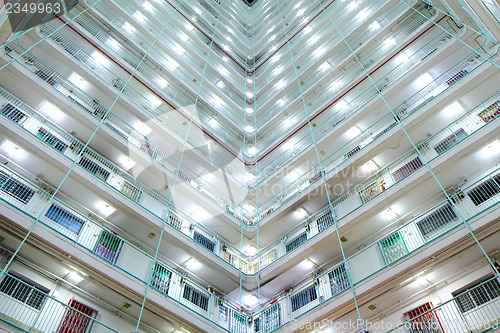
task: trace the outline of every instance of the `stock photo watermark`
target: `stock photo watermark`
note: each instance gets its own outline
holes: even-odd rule
[[[480,318],[471,318],[466,320],[460,319],[453,319],[440,317],[439,320],[421,321],[417,320],[403,323],[395,323],[391,321],[387,321],[381,320],[377,321],[363,320],[362,319],[342,321],[334,321],[327,319],[311,322],[294,319],[287,325],[289,331],[300,329],[321,330],[333,329],[340,332],[355,332],[377,330],[400,332],[414,331],[415,330],[426,332],[439,332],[443,330],[447,331],[451,330],[466,331],[479,328],[486,330],[494,330],[500,328],[500,320],[492,321]]]
[[[16,33],[25,31],[37,26],[38,26],[64,14],[78,4],[79,0],[8,0],[4,2],[5,14],[6,12],[8,20],[3,28],[9,28],[10,33]]]

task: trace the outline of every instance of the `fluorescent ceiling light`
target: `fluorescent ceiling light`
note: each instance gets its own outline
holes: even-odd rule
[[[200,9],[196,7],[195,6],[194,10],[197,14],[201,14],[202,13]]]
[[[358,6],[357,2],[356,1],[352,1],[349,5],[348,8],[349,10],[353,10],[357,8]]]
[[[40,112],[48,118],[56,122],[60,122],[66,118],[66,114],[61,110],[57,107],[51,103],[47,101],[46,100],[40,109]]]
[[[233,30],[229,27],[228,26],[227,30],[229,33],[233,33]]]
[[[254,132],[255,130],[253,126],[248,125],[246,126],[245,127],[245,132],[249,133],[250,134]]]
[[[76,86],[81,89],[85,89],[88,85],[88,82],[86,81],[80,76],[76,73],[72,73],[69,77],[69,81],[73,83]]]
[[[151,95],[148,99],[149,101],[155,108],[160,106],[162,103],[162,101],[154,96]]]
[[[486,158],[496,158],[499,154],[500,156],[500,140],[496,140],[492,142],[484,148],[479,151],[482,156]]]
[[[314,268],[314,264],[310,259],[306,259],[300,263],[300,266],[304,268],[305,269],[310,269]]]
[[[390,207],[388,208],[382,212],[383,217],[386,219],[391,220],[396,218],[397,216],[397,215]]]
[[[339,101],[338,101],[336,105],[339,110],[343,109],[347,107],[348,107],[348,103],[344,100],[343,99]]]
[[[246,255],[251,256],[255,255],[257,252],[257,248],[255,246],[251,245],[251,246],[246,247],[243,251]]]
[[[363,10],[360,12],[359,13],[357,16],[358,16],[358,19],[363,20],[367,18],[368,16],[368,10],[364,9],[366,10]]]
[[[218,106],[222,104],[222,99],[218,96],[214,96],[214,103],[217,107]]]
[[[316,56],[320,56],[323,55],[326,51],[325,47],[322,46],[318,48],[314,51],[314,55]]]
[[[224,67],[221,67],[220,69],[220,73],[223,75],[227,75],[228,74],[228,70]]]
[[[136,162],[135,162],[128,157],[128,156],[123,155],[119,157],[119,162],[122,166],[124,170],[128,170],[135,166]]]
[[[353,126],[353,127],[349,129],[346,133],[346,134],[349,138],[353,138],[360,134],[361,132],[361,131],[357,126]]]
[[[310,33],[313,29],[311,26],[307,26],[304,30],[305,33]]]
[[[124,29],[128,32],[132,32],[136,29],[132,26],[133,25],[127,22],[126,22],[124,23],[123,24],[123,29]]]
[[[245,108],[247,109],[245,110],[248,114],[252,114],[254,111],[254,109],[250,107],[247,107],[249,108]]]
[[[457,116],[458,115],[463,113],[464,109],[461,104],[457,101],[455,101],[442,110],[442,114],[446,116],[448,118],[452,118]]]
[[[252,183],[255,179],[255,175],[254,175],[250,173],[246,173],[244,176],[244,181],[247,183]]]
[[[297,13],[298,16],[300,16],[304,14],[305,10],[303,7],[302,9],[300,9]]]
[[[308,215],[307,211],[303,208],[302,207],[298,209],[295,212],[296,215],[300,218],[304,218],[308,216]]]
[[[280,80],[276,83],[276,85],[278,89],[284,87],[285,85],[285,81],[282,79]]]
[[[218,123],[217,122],[214,118],[211,118],[209,121],[209,125],[211,125],[213,127],[217,126]]]
[[[378,168],[376,164],[371,160],[361,166],[362,170],[363,170],[368,173],[371,173],[377,170],[378,170]]]
[[[186,34],[182,33],[181,33],[180,37],[182,41],[187,41],[189,38]]]
[[[91,55],[92,58],[99,64],[103,66],[104,66],[109,63],[108,62],[108,61],[105,56],[104,56],[98,51],[94,51]]]
[[[320,36],[316,35],[314,36],[309,39],[309,43],[313,44],[317,42],[319,38],[319,37]]]
[[[159,85],[161,88],[165,88],[168,84],[168,83],[165,79],[161,78],[160,77],[157,81]]]
[[[248,153],[247,151],[248,156],[252,156],[251,157],[255,156],[257,152],[257,148],[254,146],[249,148],[248,149]]]
[[[186,262],[186,268],[190,270],[195,270],[201,267],[201,263],[196,260],[193,257]]]
[[[175,52],[179,55],[183,54],[185,51],[186,50],[179,45],[177,45],[174,49]]]
[[[415,80],[415,84],[420,88],[426,87],[428,85],[432,82],[433,82],[433,77],[428,73],[424,73]]]
[[[150,12],[154,9],[153,8],[152,4],[147,1],[143,3],[143,5],[146,10]]]
[[[139,133],[145,136],[146,136],[151,133],[152,129],[143,123],[141,122],[137,122],[135,127],[134,125],[134,127]]]
[[[252,84],[253,82],[254,81],[250,78],[247,78],[247,82],[248,84]]]
[[[219,88],[223,88],[225,86],[223,81],[219,80],[216,84]]]
[[[115,208],[106,203],[101,201],[98,205],[98,209],[102,217],[106,218],[115,212],[116,210]]]
[[[143,22],[145,20],[145,16],[141,13],[142,12],[136,11],[133,16],[135,18],[140,22]]]
[[[114,49],[116,50],[120,48],[120,44],[115,39],[111,38],[108,39],[108,44]]]
[[[248,98],[253,98],[254,96],[254,94],[252,92],[248,91],[247,90],[246,95]]]
[[[248,295],[245,297],[245,301],[246,305],[253,307],[255,305],[259,302],[259,298],[253,295]]]
[[[223,48],[225,51],[230,51],[230,49],[228,45],[224,45]]]
[[[191,31],[195,28],[190,24],[186,24],[186,29],[189,31]]]
[[[379,29],[381,27],[378,21],[374,21],[370,26],[370,29]]]
[[[331,65],[327,62],[325,61],[320,67],[321,70],[325,70],[331,68]]]
[[[405,62],[409,59],[408,55],[404,52],[403,52],[397,56],[396,60],[398,64],[406,63]]]
[[[28,154],[27,152],[14,143],[8,140],[5,140],[1,147],[4,152],[15,161],[21,161],[27,158]]]
[[[225,63],[226,62],[230,60],[229,59],[227,56],[223,56],[222,59]]]
[[[278,100],[278,104],[280,105],[284,105],[286,102],[287,101],[283,98],[281,98]]]
[[[396,40],[392,37],[387,38],[384,42],[384,45],[388,47],[392,46],[396,44]]]
[[[198,207],[194,212],[189,215],[196,221],[202,221],[206,220],[209,216],[209,213],[204,208],[200,207]],[[215,177],[210,177],[204,176],[206,177],[201,177],[205,180],[212,178],[214,178]]]
[[[74,271],[72,271],[68,274],[67,279],[70,281],[67,281],[73,284],[76,285],[85,279],[81,276],[81,275]]]
[[[175,60],[171,59],[169,59],[167,64],[170,69],[172,70],[176,69],[179,65]]]

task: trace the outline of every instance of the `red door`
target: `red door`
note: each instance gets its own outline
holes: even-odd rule
[[[97,312],[86,306],[74,300],[70,300],[69,305],[72,308],[67,308],[59,329],[58,333],[85,333],[90,331],[92,318],[94,318]]]
[[[442,327],[436,312],[432,311],[432,303],[429,302],[406,313],[404,316],[406,321],[411,321],[411,325],[410,330],[413,333],[445,333]]]

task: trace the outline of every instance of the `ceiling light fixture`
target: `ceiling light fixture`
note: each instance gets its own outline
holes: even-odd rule
[[[255,130],[253,126],[248,125],[246,126],[245,127],[245,132],[250,133],[248,134],[254,133]]]
[[[190,270],[195,270],[201,267],[201,263],[196,260],[193,258],[192,258],[188,260],[185,265],[186,265],[186,269],[187,268]]]

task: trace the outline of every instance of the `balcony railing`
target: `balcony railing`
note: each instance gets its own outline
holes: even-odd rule
[[[0,277],[0,321],[6,322],[10,325],[24,332],[48,333],[59,332],[74,332],[77,330],[80,332],[120,332],[98,320],[93,316],[89,316],[89,312],[83,312],[82,308],[78,307],[78,303],[66,305],[46,292],[24,281],[13,275],[7,273]]]
[[[393,333],[408,332],[408,328],[413,332],[445,332],[466,333],[473,332],[477,333],[497,330],[500,326],[500,299],[497,288],[491,288],[491,285],[499,285],[498,276],[496,276],[478,285],[427,311],[405,322],[393,329],[386,331]],[[464,296],[469,298],[469,304],[475,305],[478,300],[484,300],[484,303],[479,306],[467,310],[464,306]],[[471,301],[467,294],[474,295],[475,301]]]
[[[127,173],[88,148],[82,156],[78,157],[84,145],[12,96],[4,91],[0,95],[3,104],[0,114],[15,123],[64,156],[73,160],[79,158],[78,165],[118,192],[123,197],[133,201],[162,220],[166,217],[167,201],[137,181]],[[334,222],[328,206],[268,246],[262,249],[254,256],[247,256],[211,231],[195,221],[188,215],[174,208],[169,211],[167,220],[169,225],[207,250],[227,262],[234,267],[242,270],[244,274],[252,275],[265,268],[328,229],[333,226]],[[361,183],[352,190],[332,203],[336,219],[340,221],[424,166],[417,150],[413,149]],[[500,114],[500,91],[487,99],[439,132],[420,144],[417,149],[427,162],[431,162],[441,155],[498,118]]]
[[[56,31],[48,22],[40,26],[40,32],[58,44],[61,49],[109,84],[114,87],[120,87],[126,83],[107,68],[103,66],[93,57],[59,31]],[[205,137],[200,137],[198,131],[191,131],[187,137],[187,141],[202,158],[209,156],[209,160],[216,169],[224,166],[230,176],[243,185],[244,175],[241,169],[236,167],[221,155],[214,151],[206,148]],[[184,140],[186,137],[185,127],[180,124],[166,114],[160,118],[170,119],[162,123],[180,140]],[[75,19],[88,33],[92,33],[99,41],[110,39],[107,35],[96,27],[92,25],[81,16]],[[162,82],[160,77],[146,66],[141,66],[136,70],[151,82]],[[124,61],[132,61],[137,66],[139,59],[130,60],[132,56],[125,51],[120,55]],[[162,92],[166,92],[170,97],[174,97],[179,94],[174,91],[170,94],[167,89],[162,88]],[[127,96],[130,92],[128,88],[124,90],[123,94]],[[130,124],[126,124],[125,127],[131,128]],[[124,128],[123,124],[120,128]],[[202,130],[206,129],[202,126]]]
[[[346,259],[352,278],[352,283],[348,277],[344,261],[343,262],[310,281],[283,298],[275,301],[254,317],[254,323],[257,318],[266,316],[270,313],[274,313],[272,322],[268,323],[270,330],[281,327],[323,304],[329,302],[350,289],[352,284],[357,285],[405,258],[416,253],[424,247],[449,234],[457,228],[463,226],[459,213],[468,221],[484,212],[497,206],[500,202],[500,169],[496,169],[488,175],[451,196],[450,200],[445,200],[441,202],[396,230],[391,232],[361,251]]]
[[[307,106],[308,112],[301,106],[299,111],[289,117],[290,123],[294,125],[302,123],[304,119],[307,119],[307,114],[312,116],[323,107],[329,104],[341,91],[346,86],[348,86],[357,79],[361,79],[364,73],[363,68],[355,64],[346,67],[347,72],[338,77],[332,77],[331,72],[338,72],[338,68],[346,59],[346,54],[341,54],[333,59],[329,70],[322,70],[321,78],[328,77],[328,83],[324,83],[326,87],[331,86],[318,96],[312,94],[305,96],[304,101]],[[308,90],[315,87],[316,79],[314,75],[310,80],[304,80],[304,85],[296,89],[287,96],[283,96],[284,103],[278,103],[266,114],[272,117],[281,112],[285,106],[289,106],[298,101],[302,105],[301,99],[302,91],[305,95]],[[393,70],[379,80],[378,84],[385,84],[384,90],[390,82],[391,83],[402,76],[402,74],[408,71],[421,61],[421,57],[415,56],[411,59],[404,61]],[[422,26],[428,21],[421,16],[414,14],[413,20],[392,36],[394,43],[400,43],[417,31]],[[371,85],[365,91],[361,93],[352,100],[349,105],[341,110],[344,116],[348,116],[355,110],[369,101],[378,94],[377,89]],[[375,66],[384,56],[390,49],[387,42],[380,42],[374,51],[361,58],[363,65],[368,69]],[[286,125],[281,123],[269,134],[258,142],[257,147],[259,151],[268,147],[281,138],[288,129]],[[458,33],[450,24],[447,28],[450,34]],[[430,17],[436,12],[432,11],[425,11],[424,14],[428,17]],[[267,116],[259,117],[259,122],[266,120]],[[418,54],[425,52],[425,48],[417,51]],[[277,92],[274,90],[272,96],[276,96]],[[259,99],[256,103],[262,102],[264,99]],[[295,75],[294,71],[289,75]],[[351,53],[346,50],[347,55]]]
[[[150,287],[166,297],[170,298],[180,305],[197,313],[206,319],[226,329],[232,322],[234,317],[246,318],[244,314],[228,303],[208,292],[206,288],[200,286],[176,272],[176,271],[160,261],[155,262],[153,257],[97,222],[62,201],[60,197],[54,197],[38,186],[5,167],[0,166],[0,200],[12,206],[34,219],[39,218],[39,222],[56,232],[56,234],[69,240],[76,246],[84,248],[86,252],[93,255],[108,264],[144,283],[148,282],[149,271],[153,270]],[[19,320],[19,325],[34,325],[30,316],[10,320]],[[10,316],[4,309],[0,308],[2,314]],[[51,316],[50,312],[44,316]]]
[[[149,270],[153,270],[150,286],[160,293],[199,314],[204,318],[232,332],[252,332],[256,324],[270,330],[283,326],[305,313],[345,292],[352,284],[356,285],[406,257],[415,253],[423,247],[448,234],[463,224],[459,217],[459,213],[468,220],[496,206],[500,201],[500,168],[454,194],[449,200],[445,200],[347,259],[352,280],[348,278],[345,264],[341,263],[283,298],[274,302],[257,314],[252,316],[242,313],[236,308],[211,294],[204,289],[180,275],[163,263],[157,261],[153,266],[154,258],[111,231],[106,229],[30,182],[2,166],[0,176],[0,199],[33,218],[40,216],[40,222],[89,252],[109,264],[146,283]]]
[[[435,79],[429,84],[417,92],[398,106],[393,109],[395,115],[402,121],[421,108],[452,86],[488,61],[479,61],[479,56],[473,52]],[[357,153],[395,126],[397,122],[391,111],[380,120],[357,136],[352,140],[327,157],[321,162],[325,175],[336,170]],[[258,211],[263,212],[274,211],[320,180],[321,180],[321,172],[319,164],[303,174],[296,180],[287,186],[258,207]],[[335,121],[332,116],[332,121],[328,123],[329,127],[328,131],[336,124],[343,121],[345,118],[339,118]],[[325,123],[318,128],[325,130]]]
[[[335,218],[338,221],[349,217],[349,215],[385,192],[424,166],[424,162],[430,163],[445,153],[500,117],[500,91],[483,101],[477,106],[417,146],[417,149],[412,149],[399,158],[368,178],[344,195],[332,202],[334,208]],[[259,251],[260,259],[260,269],[262,270],[301,245],[305,245],[307,242],[334,225],[334,221],[329,207],[327,206],[314,214],[305,221],[268,246]],[[300,245],[290,246],[299,234],[305,234],[300,240]],[[425,160],[420,159],[419,153]]]
[[[76,139],[5,91],[0,89],[0,115],[23,129],[28,134],[39,140],[56,151],[60,155],[72,161],[77,161],[76,165],[93,176],[96,180],[109,187],[113,192],[125,199],[130,200],[158,218],[157,225],[162,224],[165,218],[169,227],[194,241],[213,254],[226,261],[234,267],[240,270],[240,264],[244,273],[253,273],[246,262],[247,258],[244,254],[242,263],[240,251],[211,231],[191,218],[188,214],[178,210],[165,199],[157,194],[120,168],[91,149],[84,148],[84,144]],[[168,206],[173,207],[167,212]]]
[[[446,32],[442,32],[437,36],[409,56],[407,60],[398,65],[376,83],[378,88],[382,90],[390,88],[394,84],[406,73],[417,66],[417,64],[427,57],[430,54],[434,53],[439,49],[445,46],[451,39],[450,35]],[[256,176],[257,182],[260,182],[268,176],[281,168],[296,156],[304,151],[313,144],[312,133],[307,133],[303,137],[298,139],[291,148],[286,149],[278,156],[273,156],[273,161],[266,164],[262,163]],[[371,87],[366,91],[370,91],[371,96],[364,101],[360,101],[354,100],[345,108],[336,112],[332,115],[325,118],[313,131],[314,137],[316,141],[320,140],[330,133],[335,127],[358,111],[378,94],[374,88]],[[320,105],[324,105],[330,101],[336,91],[335,89],[328,89],[323,95],[316,98]],[[292,117],[304,119],[306,116],[303,112]],[[273,136],[272,141],[267,142],[270,144],[279,138]],[[456,31],[454,27],[449,26],[450,32]],[[362,93],[360,96],[364,98],[365,97]]]
[[[90,114],[100,120],[106,115],[104,123],[114,131],[127,140],[131,144],[148,154],[147,160],[160,164],[169,174],[175,173],[178,164],[178,160],[172,156],[162,147],[155,144],[116,115],[112,113],[95,99],[85,93],[64,77],[29,52],[27,52],[17,62],[54,88],[60,94],[67,98],[79,108]],[[233,211],[237,212],[242,210],[241,205],[235,204],[231,198],[215,188],[200,176],[182,166],[179,173],[185,175],[182,179],[213,203],[225,210],[229,207]],[[166,127],[174,129],[174,133],[181,135],[178,131],[183,131],[184,126],[179,125],[175,126],[177,123],[167,115],[163,114],[154,118],[159,119],[160,125],[166,125]],[[7,52],[10,57],[15,58],[17,54],[21,54],[25,49],[15,43],[10,43]],[[250,224],[250,221],[246,220],[246,224]]]

